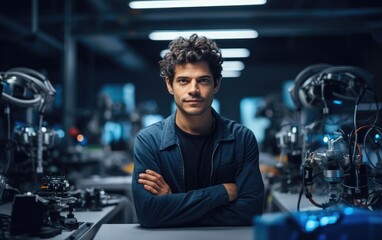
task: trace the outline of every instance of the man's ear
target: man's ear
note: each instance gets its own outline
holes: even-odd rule
[[[168,92],[173,95],[173,89],[169,79],[167,77],[165,80]]]
[[[214,87],[214,94],[215,94],[219,91],[221,83],[221,79],[218,79],[216,82],[215,86]]]

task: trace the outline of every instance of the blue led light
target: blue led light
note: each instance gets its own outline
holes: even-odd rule
[[[381,140],[381,135],[377,133],[377,134],[374,135],[374,142],[377,143]]]
[[[305,225],[305,230],[308,232],[314,231],[319,225],[319,222],[315,220],[308,220]]]
[[[325,217],[327,216],[323,217],[320,219],[320,225],[322,226],[326,226],[329,222],[329,217]]]
[[[344,214],[346,215],[350,215],[354,213],[354,209],[350,207],[347,207],[343,209]]]
[[[320,219],[320,224],[321,226],[325,226],[329,224],[333,224],[337,222],[338,218],[339,217],[332,215],[334,216],[325,216]]]
[[[337,105],[341,105],[343,102],[340,100],[333,100],[333,103]]]
[[[56,130],[57,134],[58,134],[59,138],[64,138],[65,136],[65,132],[63,131],[65,130],[60,129]]]

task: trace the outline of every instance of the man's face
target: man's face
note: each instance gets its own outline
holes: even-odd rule
[[[176,65],[174,79],[172,87],[168,79],[166,81],[168,90],[173,96],[178,109],[182,114],[194,116],[200,115],[204,113],[208,110],[210,110],[214,94],[218,92],[220,85],[220,79],[215,86],[213,76],[206,62],[200,62],[198,63],[188,63],[181,65]]]

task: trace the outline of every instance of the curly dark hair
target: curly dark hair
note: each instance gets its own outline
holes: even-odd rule
[[[222,66],[223,60],[222,56],[221,51],[217,45],[214,41],[203,36],[198,36],[197,34],[193,34],[187,39],[180,37],[170,42],[169,47],[170,51],[166,53],[162,60],[159,61],[160,69],[160,76],[165,79],[168,78],[172,86],[174,80],[175,70],[176,65],[179,65],[189,63],[195,63],[203,61],[207,62],[214,79],[214,84],[216,85],[218,80],[222,79]]]

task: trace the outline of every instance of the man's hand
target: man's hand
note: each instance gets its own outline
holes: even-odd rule
[[[234,183],[227,183],[223,184],[226,189],[227,192],[229,197],[229,201],[231,202],[235,200],[236,200],[238,194],[237,185]]]
[[[143,185],[145,189],[149,192],[154,195],[158,195],[171,194],[171,190],[170,188],[165,181],[162,176],[154,171],[150,170],[146,170],[145,173],[140,173],[139,176],[138,183]]]

